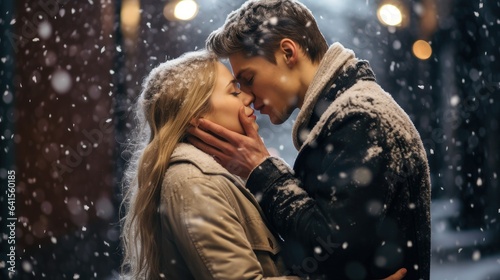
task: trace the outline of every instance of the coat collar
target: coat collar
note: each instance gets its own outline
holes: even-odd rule
[[[317,71],[305,95],[304,102],[293,127],[292,134],[294,146],[298,151],[300,149],[308,134],[309,133],[305,133],[310,118],[317,100],[319,98],[320,94],[325,87],[342,69],[348,60],[355,58],[354,53],[352,50],[344,48],[340,43],[334,43],[330,47],[321,61]]]
[[[236,181],[240,182],[244,185],[243,180],[237,176],[233,175],[217,162],[211,156],[192,145],[187,143],[179,143],[176,147],[173,152],[170,160],[170,164],[173,164],[183,162],[189,162],[193,164],[199,168],[203,173],[208,174],[216,174],[223,175],[230,178],[232,181]]]
[[[170,160],[170,164],[185,163],[190,163],[196,166],[203,173],[209,175],[221,175],[227,178],[234,183],[234,184],[245,196],[257,209],[261,215],[267,226],[271,229],[270,223],[267,220],[257,200],[245,186],[245,181],[238,176],[232,174],[217,162],[211,156],[192,145],[187,143],[179,143],[174,150]]]

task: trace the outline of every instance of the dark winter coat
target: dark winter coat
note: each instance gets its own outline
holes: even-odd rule
[[[292,171],[281,159],[271,157],[253,170],[246,185],[254,194],[261,198],[260,204],[271,223],[285,240],[283,255],[291,272],[300,276],[311,275],[328,279],[377,279],[385,277],[404,267],[409,270],[405,279],[429,279],[430,257],[430,183],[426,154],[418,132],[407,115],[377,83],[367,62],[356,59],[353,53],[337,43],[332,45],[321,62],[317,73],[307,93],[293,130],[294,144],[300,150]]]

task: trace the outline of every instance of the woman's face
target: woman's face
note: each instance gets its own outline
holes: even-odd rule
[[[215,87],[210,99],[212,106],[212,111],[203,117],[222,126],[237,133],[244,134],[245,132],[239,120],[238,114],[241,107],[244,106],[245,115],[252,120],[255,129],[259,129],[257,123],[255,122],[256,118],[254,111],[250,106],[253,100],[253,96],[240,90],[238,83],[228,69],[220,61],[217,65],[217,78],[215,82]]]

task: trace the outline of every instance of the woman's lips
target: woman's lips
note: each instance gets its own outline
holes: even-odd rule
[[[249,118],[255,121],[256,119],[256,115],[254,114],[255,112],[256,111],[252,110],[251,114],[248,115],[248,119]]]

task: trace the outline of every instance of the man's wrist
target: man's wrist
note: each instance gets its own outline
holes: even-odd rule
[[[293,170],[282,160],[275,157],[269,156],[260,164],[253,169],[250,173],[247,180],[247,188],[254,194],[261,192],[269,186],[271,185],[284,174],[293,174]]]

